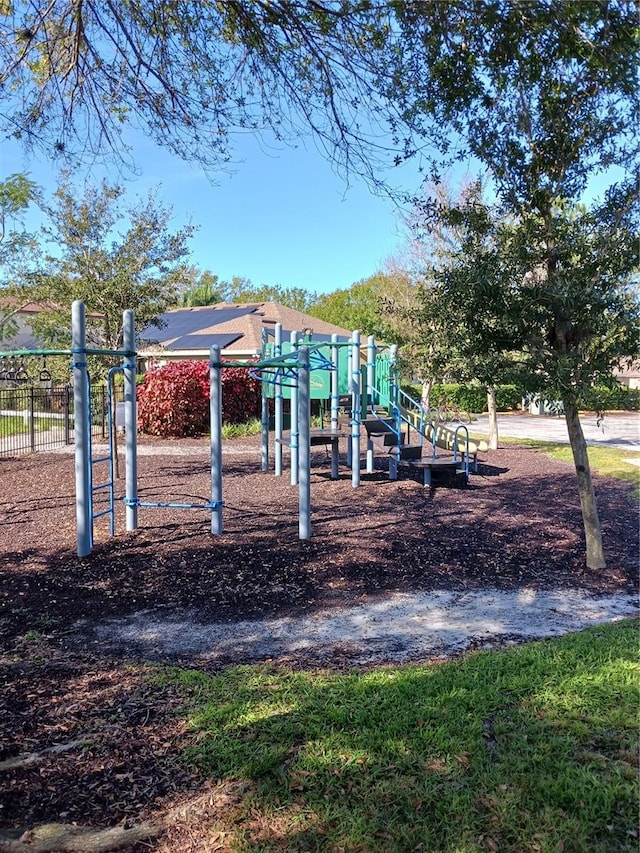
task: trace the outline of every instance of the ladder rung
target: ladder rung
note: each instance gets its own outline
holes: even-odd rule
[[[92,517],[94,520],[108,514],[112,514],[113,513],[113,509],[112,508],[108,508],[108,509],[93,514]]]

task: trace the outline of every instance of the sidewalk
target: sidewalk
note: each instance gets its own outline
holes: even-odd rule
[[[640,413],[636,412],[608,413],[598,427],[596,413],[584,413],[580,417],[587,445],[611,447],[629,451],[633,454],[640,454]],[[498,438],[525,438],[552,442],[569,443],[567,428],[564,416],[518,414],[498,414]],[[488,434],[488,415],[478,415],[471,427],[472,432]]]

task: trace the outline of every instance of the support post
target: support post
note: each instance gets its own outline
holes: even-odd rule
[[[213,345],[210,349],[210,454],[211,480],[211,533],[218,536],[223,532],[222,509],[222,409],[220,347]]]
[[[370,410],[372,418],[374,417],[375,403],[375,391],[374,387],[375,381],[375,341],[374,336],[368,336],[367,341],[367,384],[366,393],[368,410]],[[367,473],[373,473],[374,469],[374,448],[373,441],[369,438],[367,442],[366,463],[366,469]]]
[[[351,351],[351,386],[352,406],[351,439],[351,454],[352,486],[355,488],[360,486],[360,417],[361,395],[360,382],[361,378],[360,369],[360,331],[353,331]]]
[[[396,363],[397,357],[397,345],[390,346],[390,359],[389,363],[390,371],[389,376],[390,380],[389,393],[392,408],[393,426],[397,433],[397,446],[389,453],[389,480],[396,480],[398,473],[398,463],[400,460],[400,446],[402,443],[402,424],[399,416],[398,399],[397,367]]]
[[[347,393],[351,395],[352,371],[352,346],[347,346]],[[347,444],[347,448],[346,461],[347,467],[352,468],[352,441],[350,435]],[[353,402],[351,408],[349,421],[350,431],[351,431],[353,423]]]
[[[338,336],[335,332],[331,337],[330,357],[333,367],[330,376],[330,392],[331,398],[330,421],[331,430],[336,432],[339,428],[339,419],[338,415],[339,405],[339,357]]]
[[[283,422],[283,403],[282,386],[281,381],[277,381],[275,385],[275,392],[274,405],[275,447],[274,451],[275,459],[275,475],[279,477],[282,473],[282,444]],[[274,330],[274,356],[279,357],[282,353],[282,323],[276,323]]]
[[[266,391],[267,387],[267,383],[261,381],[261,469],[264,473],[268,470],[269,460],[269,403]],[[265,347],[267,336],[266,328],[262,330],[262,358],[265,358]]]
[[[310,498],[310,402],[309,349],[305,346],[301,346],[298,352],[298,417],[299,439],[298,459],[299,513],[299,539],[311,539],[311,528],[310,517],[311,513]]]
[[[123,311],[123,346],[126,353],[124,357],[124,401],[125,441],[126,457],[125,455],[126,531],[132,531],[138,528],[137,456],[137,418],[136,385],[135,331],[134,320],[134,312],[130,309]]]
[[[298,374],[291,381],[290,414],[290,467],[291,485],[297,485],[299,473],[298,468],[299,438],[298,395]],[[293,330],[290,334],[290,340],[292,352],[296,350],[298,339],[298,333]]]
[[[93,541],[92,530],[91,489],[91,446],[90,437],[89,396],[87,376],[86,347],[86,315],[84,303],[76,299],[72,305],[72,373],[74,405],[75,473],[76,495],[76,532],[77,554],[80,558],[87,556],[91,553]]]

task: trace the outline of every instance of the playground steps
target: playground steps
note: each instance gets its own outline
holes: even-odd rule
[[[416,462],[420,461],[422,456],[422,446],[417,444],[403,444],[394,448],[400,452],[396,455],[399,462],[405,461]],[[392,450],[388,452],[393,452]]]
[[[455,430],[449,428],[440,424],[434,424],[428,423],[425,429],[425,434],[428,440],[437,447],[453,452],[455,439]],[[478,452],[486,452],[489,448],[488,443],[483,440],[477,442],[470,440],[468,446],[469,458],[474,470],[477,470],[477,456]],[[467,444],[464,431],[458,432],[457,447],[458,452],[462,457],[467,452]]]
[[[402,459],[397,463],[402,466],[408,467],[411,472],[421,472],[424,487],[432,486],[432,472],[446,472],[456,475],[460,473],[462,469],[462,462],[447,458],[425,458],[414,459]]]
[[[393,421],[389,418],[384,418],[372,417],[362,421],[368,437],[372,439],[377,445],[385,447],[397,446],[397,434],[393,427]]]
[[[420,459],[422,452],[422,446],[419,444],[414,444],[406,443],[406,438],[404,434],[401,437],[401,442],[398,446],[398,438],[391,419],[369,418],[363,422],[368,437],[378,446],[386,449],[388,453],[394,454],[398,460]]]

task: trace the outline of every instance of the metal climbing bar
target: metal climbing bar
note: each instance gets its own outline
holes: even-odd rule
[[[195,509],[202,509],[213,510],[225,505],[223,500],[210,501],[201,503],[144,501],[138,498],[134,499],[123,498],[123,501],[126,506],[132,506],[146,508],[172,508]]]

